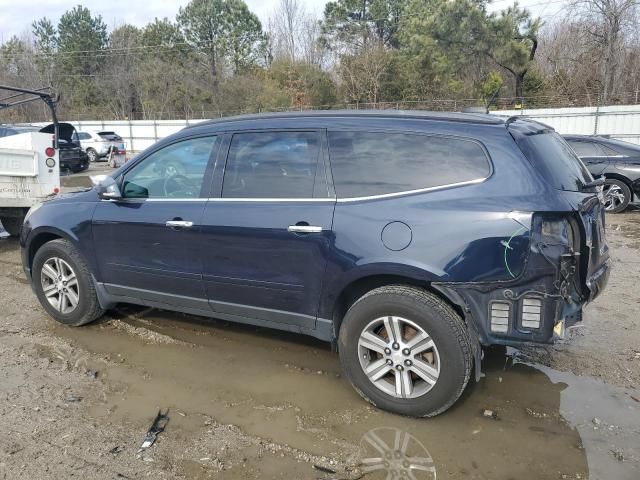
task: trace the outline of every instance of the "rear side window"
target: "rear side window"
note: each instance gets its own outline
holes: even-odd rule
[[[605,156],[604,152],[600,146],[594,142],[576,141],[569,140],[568,142],[571,147],[576,154],[580,157],[594,157]]]
[[[329,132],[329,140],[331,164],[337,196],[344,198],[350,198],[395,193],[454,184],[487,178],[491,171],[490,163],[482,147],[477,142],[456,138],[412,134],[369,132],[335,132]]]
[[[225,169],[222,196],[226,198],[312,198],[319,153],[319,140],[317,132],[258,132],[235,134],[232,140]]]
[[[106,140],[113,141],[121,141],[123,137],[121,137],[114,132],[106,131],[104,132],[99,132],[98,135],[102,138]]]
[[[539,133],[516,137],[520,148],[527,158],[542,174],[554,188],[567,191],[580,191],[585,184],[593,180],[589,172],[569,145],[562,137],[553,131],[545,130]]]

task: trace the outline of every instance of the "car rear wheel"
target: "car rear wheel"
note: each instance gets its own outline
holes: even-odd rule
[[[628,206],[631,200],[631,191],[627,184],[620,180],[614,179],[606,179],[603,189],[603,193],[605,202],[605,211],[612,213],[619,213],[625,210]]]
[[[88,267],[73,245],[68,240],[58,239],[44,244],[36,253],[33,261],[32,280],[36,294],[42,306],[53,318],[61,323],[72,326],[80,326],[99,318],[104,312],[99,304],[93,280]]]
[[[88,156],[90,162],[94,162],[98,161],[98,155],[95,149],[89,148],[86,152]]]
[[[24,217],[1,217],[0,221],[3,227],[10,236],[18,237],[20,234],[24,219]]]
[[[462,393],[470,378],[473,357],[470,338],[464,321],[448,304],[435,295],[424,290],[407,286],[395,285],[374,289],[355,302],[348,311],[341,325],[338,343],[341,362],[345,375],[361,396],[379,408],[408,416],[425,417],[438,415],[452,406]]]

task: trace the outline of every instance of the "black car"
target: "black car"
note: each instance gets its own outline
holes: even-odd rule
[[[605,288],[609,271],[609,252],[604,231],[604,211],[598,185],[564,140],[549,127],[520,117],[505,120],[489,115],[421,112],[329,111],[248,116],[198,123],[158,142],[126,164],[93,189],[60,196],[29,212],[20,237],[24,270],[43,308],[56,320],[72,327],[90,323],[121,301],[310,335],[331,342],[338,350],[345,375],[361,395],[376,406],[406,415],[434,416],[448,409],[460,396],[471,377],[480,378],[482,346],[553,342],[581,318],[581,309]]]
[[[613,213],[623,212],[631,202],[640,198],[640,145],[634,144],[611,138],[600,136],[564,135],[565,139],[587,167],[594,177],[604,176],[606,180],[604,188],[605,206],[606,210]]]
[[[60,168],[61,172],[65,170],[76,173],[86,170],[90,164],[88,154],[81,148],[80,142],[75,127],[68,123],[59,123],[59,148]],[[53,133],[53,123],[39,130],[45,133]]]

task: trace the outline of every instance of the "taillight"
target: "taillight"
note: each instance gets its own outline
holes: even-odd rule
[[[564,245],[573,249],[575,245],[575,235],[573,229],[569,220],[562,218],[552,219],[544,219],[542,223],[541,230],[543,240],[548,243]]]
[[[47,147],[45,150],[45,155],[48,157],[53,157],[55,154],[55,149],[52,147]]]

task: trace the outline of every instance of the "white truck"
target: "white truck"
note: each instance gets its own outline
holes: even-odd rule
[[[0,99],[0,111],[7,108],[40,99],[46,103],[51,112],[53,124],[44,128],[48,133],[40,131],[36,128],[24,129],[24,133],[11,132],[8,136],[0,136],[0,220],[5,230],[12,236],[18,236],[25,216],[29,208],[60,191],[60,169],[58,139],[58,125],[55,109],[55,102],[49,94],[42,91],[30,90],[0,85],[0,91],[13,92],[10,96]],[[9,130],[6,126],[0,125],[0,129]]]

